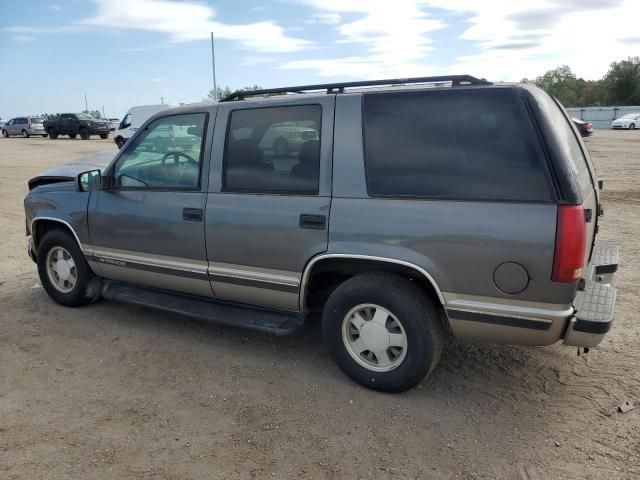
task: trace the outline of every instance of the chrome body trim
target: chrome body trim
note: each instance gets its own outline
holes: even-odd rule
[[[84,252],[84,248],[82,243],[80,242],[79,238],[74,229],[69,223],[65,221],[58,218],[50,217],[35,217],[31,220],[30,227],[30,231],[33,239],[34,245],[37,243],[37,239],[35,235],[34,225],[36,221],[42,220],[46,220],[53,221],[61,223],[65,225],[70,229],[74,236],[78,244],[80,249]]]
[[[305,308],[306,292],[310,273],[313,267],[318,261],[329,258],[334,258],[357,259],[378,261],[397,264],[411,268],[416,270],[429,280],[429,281],[434,288],[442,305],[446,305],[445,298],[437,284],[431,275],[424,269],[410,262],[390,258],[365,255],[353,254],[327,253],[329,254],[321,254],[311,259],[307,264],[303,273],[300,291],[300,296],[299,307],[302,312]]]
[[[251,281],[283,285],[297,288],[300,284],[299,278],[292,272],[267,269],[250,269],[246,266],[218,263],[209,265],[208,272],[211,276],[227,277]],[[268,273],[271,271],[276,273]]]

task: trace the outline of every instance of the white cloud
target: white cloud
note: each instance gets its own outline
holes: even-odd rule
[[[47,6],[49,7],[48,8],[55,11],[59,11],[61,10],[61,6],[60,5],[52,4]]]
[[[323,15],[327,18],[338,19],[336,27],[340,36],[339,43],[360,45],[366,53],[360,57],[338,57],[319,60],[296,60],[284,63],[280,68],[289,69],[312,69],[322,76],[344,76],[373,77],[406,75],[424,71],[423,59],[433,48],[432,41],[427,33],[446,27],[445,23],[428,14],[416,0],[398,0],[391,4],[386,0],[298,0],[320,11],[317,15]],[[357,16],[355,20],[341,23],[343,15]]]
[[[321,15],[357,16],[358,20],[335,24],[340,37],[339,43],[360,43],[366,52],[360,57],[335,55],[318,60],[299,59],[284,63],[281,67],[287,69],[310,69],[323,76],[352,76],[357,77],[406,76],[416,74],[467,73],[498,80],[518,80],[524,77],[533,77],[562,64],[568,64],[577,75],[590,79],[600,78],[606,71],[610,62],[638,54],[638,43],[622,39],[637,36],[637,20],[640,16],[640,0],[539,0],[532,2],[493,0],[397,0],[392,3],[378,0],[296,0],[312,7]],[[468,24],[459,38],[453,40],[459,50],[466,52],[450,59],[450,63],[435,66],[428,54],[440,46],[433,43],[432,32],[449,24],[462,22]]]
[[[121,29],[134,29],[151,31],[168,34],[170,42],[179,42],[208,39],[213,31],[215,38],[237,41],[246,48],[258,51],[273,52],[291,52],[304,49],[313,42],[288,36],[280,26],[271,21],[265,21],[248,24],[227,24],[214,20],[216,11],[207,5],[193,2],[178,2],[166,0],[97,0],[98,6],[97,15],[78,22],[82,25],[106,27]]]
[[[20,42],[31,42],[35,40],[35,37],[31,35],[16,35],[13,37],[15,41]]]
[[[156,77],[151,79],[151,82],[157,83],[161,83],[166,81],[166,79],[164,78]]]
[[[318,13],[314,14],[309,22],[311,23],[330,24],[328,25],[341,23],[342,19],[341,15],[337,13]]]

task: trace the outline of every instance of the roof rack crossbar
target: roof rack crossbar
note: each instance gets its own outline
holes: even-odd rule
[[[428,83],[451,82],[451,86],[474,85],[490,85],[491,83],[486,80],[477,78],[470,75],[447,75],[443,76],[419,77],[392,79],[361,81],[297,86],[255,90],[248,91],[240,90],[234,92],[219,101],[222,102],[245,99],[246,97],[261,96],[273,94],[300,93],[307,91],[318,91],[325,90],[327,94],[344,93],[345,88],[377,86],[389,86],[409,84]]]

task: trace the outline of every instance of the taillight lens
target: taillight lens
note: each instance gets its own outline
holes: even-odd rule
[[[576,281],[581,277],[584,264],[585,251],[586,247],[586,226],[584,208],[580,205],[560,205],[558,208],[556,238],[554,261],[552,277],[552,281],[556,282],[569,283]]]

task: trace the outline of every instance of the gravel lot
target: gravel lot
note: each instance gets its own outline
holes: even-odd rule
[[[103,301],[82,309],[67,309],[51,302],[38,282],[35,265],[26,257],[22,201],[28,179],[45,169],[94,151],[115,148],[111,140],[0,139],[0,460],[0,479],[57,479],[366,478],[553,479],[640,479],[640,242],[640,131],[598,131],[587,141],[604,184],[605,213],[599,239],[619,243],[623,258],[616,279],[618,295],[616,323],[602,346],[578,357],[575,349],[559,345],[532,348],[452,342],[435,373],[420,387],[401,395],[386,395],[363,389],[347,379],[327,357],[316,321],[296,335],[283,338],[213,326],[150,310]],[[627,399],[638,407],[625,415],[617,412],[616,406]]]

